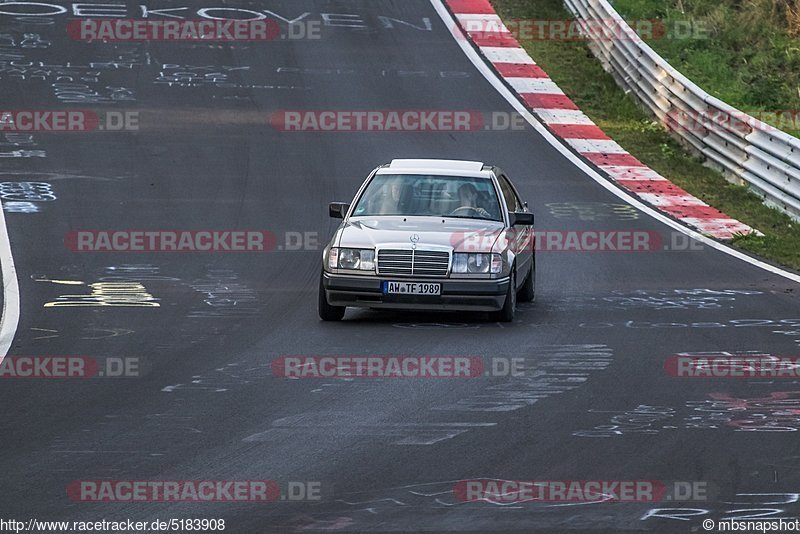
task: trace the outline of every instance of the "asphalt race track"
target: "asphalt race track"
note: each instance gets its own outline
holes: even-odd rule
[[[79,42],[66,35],[67,22],[81,17],[83,7],[55,2],[0,4],[0,87],[4,109],[138,112],[138,131],[0,133],[2,183],[34,182],[21,197],[19,185],[5,185],[3,203],[20,295],[19,323],[8,356],[78,356],[136,362],[140,376],[49,379],[9,378],[0,383],[2,415],[0,507],[3,518],[75,521],[223,518],[226,532],[363,531],[701,531],[701,520],[743,517],[794,518],[800,512],[800,378],[676,379],[663,370],[666,358],[682,353],[751,351],[778,356],[800,356],[800,312],[797,283],[700,244],[689,250],[671,250],[686,237],[631,207],[581,172],[532,128],[459,132],[283,132],[268,123],[278,110],[383,110],[424,109],[511,112],[511,107],[471,64],[428,0],[247,0],[223,2],[141,0],[150,10],[187,7],[176,14],[198,20],[204,7],[267,11],[282,18],[318,21],[319,38],[227,43],[155,42]],[[401,157],[468,159],[499,164],[535,210],[537,231],[656,231],[669,250],[537,253],[537,302],[521,305],[514,324],[488,323],[483,314],[421,314],[350,310],[342,323],[322,323],[316,309],[321,250],[337,226],[327,213],[328,201],[349,201],[366,174],[377,165]],[[271,361],[283,355],[442,355],[524,360],[525,376],[482,376],[475,379],[287,379],[272,375]],[[463,502],[453,494],[454,483],[466,479],[694,481],[707,490],[703,499],[662,502]],[[321,498],[270,502],[85,502],[67,495],[71,483],[88,480],[264,480],[275,480],[284,492],[292,483],[318,483]],[[277,236],[276,248],[268,252],[74,252],[66,245],[68,233],[79,230],[265,230]],[[138,288],[126,305],[109,298],[115,284]],[[138,2],[129,2],[127,17],[142,17]],[[233,18],[237,11],[203,11]]]

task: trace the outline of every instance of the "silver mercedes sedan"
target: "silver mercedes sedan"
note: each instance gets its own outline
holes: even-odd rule
[[[489,312],[492,321],[509,322],[513,320],[517,301],[533,301],[535,285],[535,259],[533,233],[534,217],[504,172],[497,167],[471,161],[420,159],[396,159],[373,170],[359,189],[352,203],[334,202],[329,205],[330,216],[344,219],[324,250],[319,290],[319,317],[326,321],[342,320],[347,307],[360,307],[417,310],[457,310]]]

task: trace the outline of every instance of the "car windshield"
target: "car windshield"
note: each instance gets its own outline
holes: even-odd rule
[[[354,216],[394,215],[409,216],[435,216],[502,221],[499,202],[492,180],[484,178],[426,175],[402,175],[382,174],[374,177],[362,195],[353,213]]]

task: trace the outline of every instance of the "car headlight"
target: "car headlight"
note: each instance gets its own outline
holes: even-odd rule
[[[496,274],[501,272],[502,268],[502,255],[494,253],[493,254],[485,253],[454,253],[452,271],[454,273],[486,274],[491,273]]]
[[[335,268],[367,271],[375,269],[374,258],[374,250],[370,249],[334,248],[330,250],[328,258],[329,268]]]

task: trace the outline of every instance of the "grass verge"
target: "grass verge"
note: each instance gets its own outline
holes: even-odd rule
[[[709,93],[727,103],[795,136],[800,135],[800,33],[800,0],[615,0],[614,7],[626,19],[657,19],[665,30],[662,38],[647,40],[648,44],[672,65]]]

